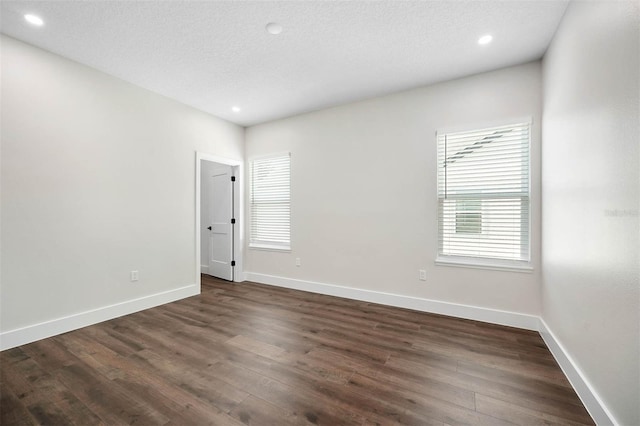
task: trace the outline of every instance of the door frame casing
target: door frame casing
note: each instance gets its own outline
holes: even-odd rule
[[[195,267],[196,281],[201,288],[201,229],[202,225],[201,210],[201,161],[207,161],[232,166],[235,172],[236,179],[235,183],[234,214],[236,221],[234,229],[234,248],[233,253],[235,262],[234,277],[234,282],[240,282],[244,281],[243,255],[244,251],[244,186],[242,181],[244,174],[243,168],[244,164],[242,160],[237,160],[196,151],[195,220]]]

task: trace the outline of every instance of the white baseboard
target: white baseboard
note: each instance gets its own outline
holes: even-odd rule
[[[589,413],[597,425],[617,425],[619,424],[603,402],[572,358],[542,318],[540,318],[539,328],[539,332],[549,349]]]
[[[208,265],[201,265],[201,273],[208,274],[208,269],[209,269]]]
[[[123,302],[64,317],[25,327],[0,333],[0,350],[5,350],[70,331],[129,314],[199,294],[200,290],[199,285],[193,284],[187,286]]]
[[[537,316],[460,304],[374,291],[309,281],[293,279],[250,272],[245,272],[245,279],[254,282],[299,290],[346,298],[427,312],[445,315],[537,331],[539,322]]]

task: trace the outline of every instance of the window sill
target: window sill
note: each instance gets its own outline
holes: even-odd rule
[[[289,246],[284,246],[265,244],[250,243],[248,248],[252,249],[268,251],[287,252],[291,252],[291,247]]]
[[[479,269],[516,272],[527,273],[533,273],[533,268],[529,262],[512,262],[496,260],[487,260],[449,257],[437,257],[434,263],[439,266],[446,266]]]

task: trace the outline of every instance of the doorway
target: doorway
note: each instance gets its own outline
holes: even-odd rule
[[[205,274],[229,281],[242,281],[242,219],[242,190],[240,182],[242,164],[240,161],[222,158],[201,153],[197,153],[196,160],[196,243],[197,275]]]

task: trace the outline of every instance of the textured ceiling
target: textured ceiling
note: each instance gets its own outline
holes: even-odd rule
[[[567,6],[565,1],[389,1],[56,1],[1,1],[1,32],[77,61],[228,120],[245,126],[362,99],[538,59],[544,54]],[[25,13],[38,14],[46,24],[36,29],[22,18]],[[265,31],[265,24],[276,21],[285,28],[280,35],[271,35]],[[480,47],[476,40],[485,33],[493,34],[494,42]],[[243,108],[238,114],[231,111],[234,104]]]

